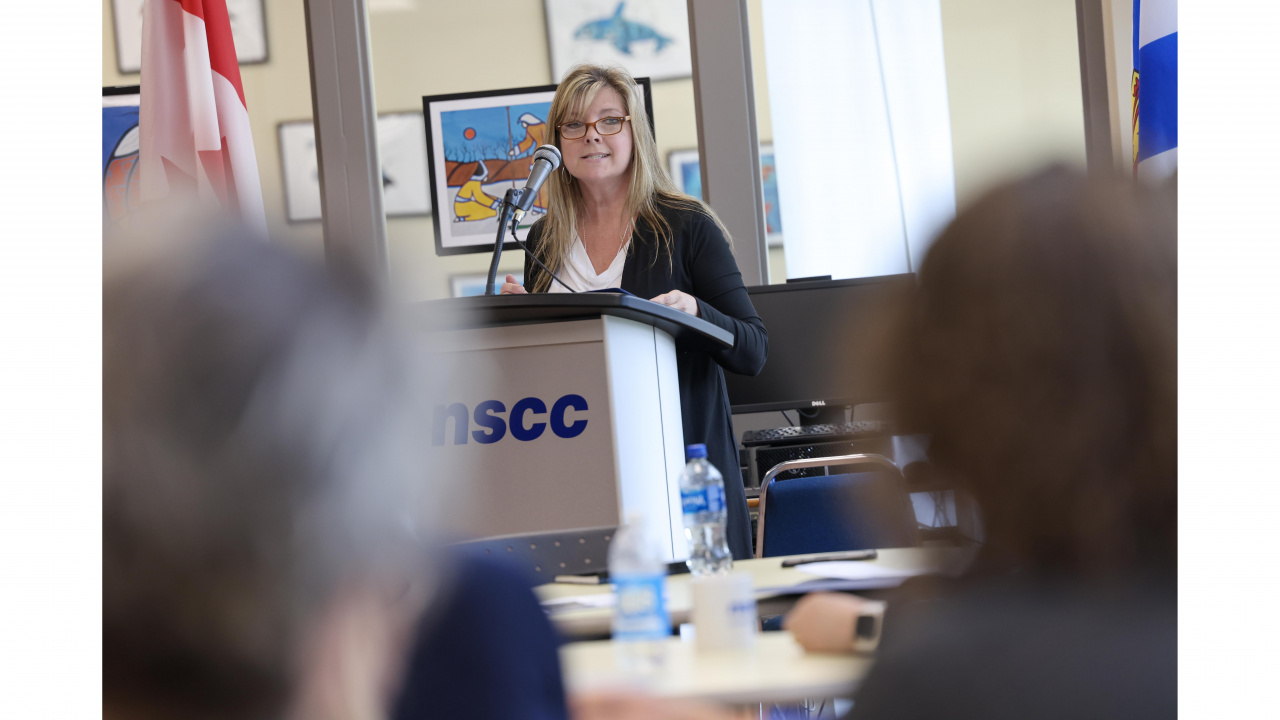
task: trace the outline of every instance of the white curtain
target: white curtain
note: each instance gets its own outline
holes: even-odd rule
[[[915,271],[935,236],[955,215],[954,171],[939,0],[763,0],[763,20],[775,159],[788,276],[831,275],[838,279]]]

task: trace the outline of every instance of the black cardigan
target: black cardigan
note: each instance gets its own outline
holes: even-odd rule
[[[759,373],[766,362],[768,339],[766,328],[754,309],[727,241],[713,220],[699,211],[666,208],[662,211],[673,236],[671,260],[661,253],[654,231],[644,223],[638,223],[622,273],[621,287],[646,300],[677,289],[696,297],[701,318],[734,334],[734,347],[709,353],[677,351],[684,438],[686,444],[706,443],[709,461],[723,474],[728,510],[728,543],[735,559],[751,558],[750,522],[723,370],[753,376]],[[531,291],[543,271],[526,256],[524,277],[526,289]],[[540,250],[541,221],[532,226],[525,244],[545,262]]]

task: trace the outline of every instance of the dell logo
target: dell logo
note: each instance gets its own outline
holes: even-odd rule
[[[549,411],[544,401],[535,397],[527,397],[516,402],[510,409],[509,422],[500,416],[508,410],[502,401],[494,400],[481,401],[470,414],[463,403],[434,406],[432,445],[444,446],[448,421],[453,420],[452,444],[459,445],[468,443],[468,433],[477,443],[490,444],[502,440],[508,432],[519,441],[532,441],[543,435],[549,425],[553,434],[558,437],[568,439],[582,434],[589,421],[585,418],[568,421],[567,411],[585,412],[588,408],[585,398],[576,394],[567,394],[555,401]],[[481,429],[470,430],[471,420]],[[539,416],[546,416],[546,422],[537,420]]]
[[[826,402],[823,400],[811,400],[811,406],[816,407],[821,407],[826,406]]]

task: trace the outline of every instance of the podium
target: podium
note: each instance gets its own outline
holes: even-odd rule
[[[468,537],[495,540],[493,546],[535,561],[539,575],[600,570],[608,537],[631,513],[640,513],[669,563],[687,558],[679,486],[685,453],[676,354],[681,351],[711,351],[733,345],[733,334],[703,320],[647,300],[614,293],[489,296],[433,301],[419,305],[428,328],[432,369],[438,381],[430,439],[433,465],[467,486],[470,502],[458,519]]]

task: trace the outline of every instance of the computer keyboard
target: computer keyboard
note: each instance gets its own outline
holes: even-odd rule
[[[820,424],[805,426],[790,426],[758,430],[744,431],[741,444],[745,447],[765,445],[786,445],[802,443],[828,442],[834,440],[854,440],[863,438],[880,437],[893,434],[892,427],[889,423],[874,421],[857,421],[837,424]]]

